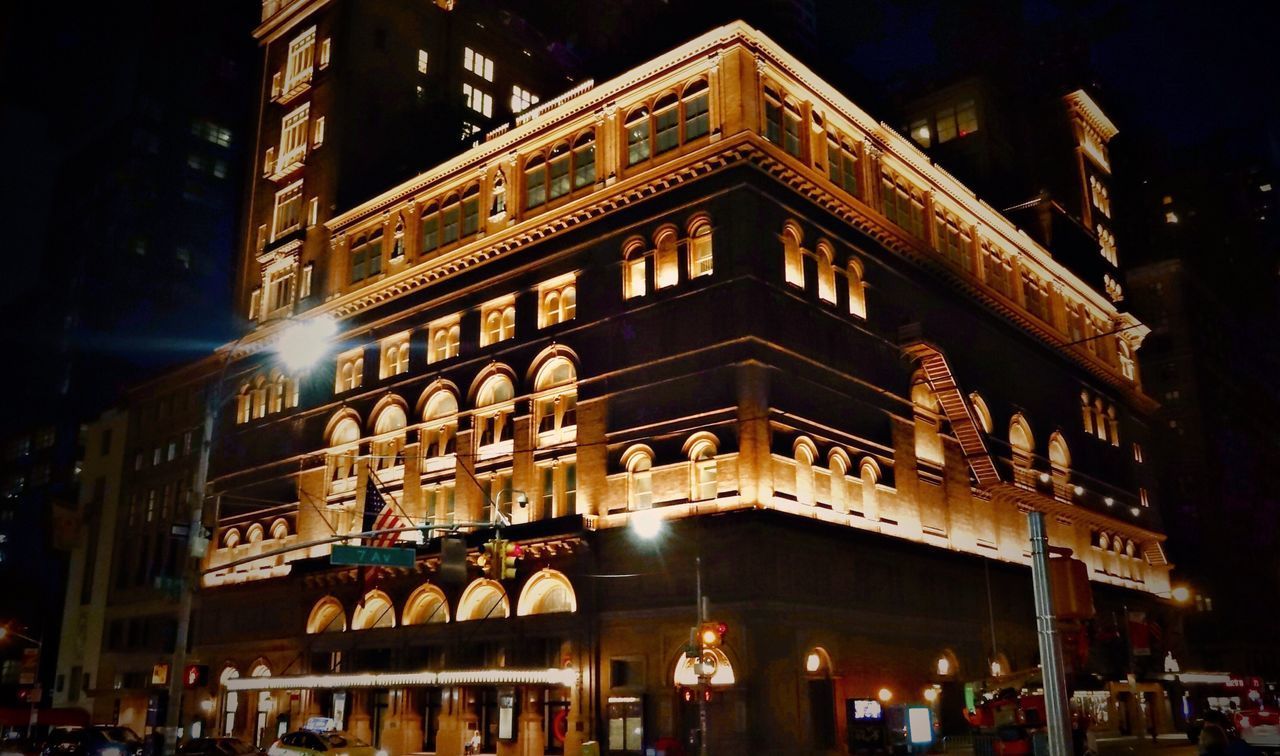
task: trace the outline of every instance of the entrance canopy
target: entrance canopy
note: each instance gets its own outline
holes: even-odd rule
[[[512,669],[499,668],[474,670],[364,673],[237,678],[225,681],[227,691],[314,690],[360,688],[391,688],[469,685],[476,686],[501,685],[528,685],[571,686],[578,681],[578,672],[573,669]]]

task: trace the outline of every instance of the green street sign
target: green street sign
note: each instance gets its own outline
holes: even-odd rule
[[[415,550],[406,548],[393,548],[341,545],[333,545],[331,552],[331,565],[383,566],[411,568],[414,564]]]

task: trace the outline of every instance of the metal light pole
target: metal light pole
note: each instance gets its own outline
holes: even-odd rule
[[[700,655],[695,665],[698,673],[699,687],[698,693],[699,719],[699,756],[708,756],[707,738],[708,730],[708,717],[706,696],[709,689],[710,676],[706,674],[706,668]],[[700,555],[695,557],[697,617],[696,627],[700,627],[706,620],[705,604],[702,593],[702,581],[701,560]]]
[[[165,753],[174,755],[182,716],[182,699],[195,592],[198,588],[201,573],[199,561],[204,555],[204,547],[195,548],[203,531],[203,507],[207,492],[208,472],[212,451],[214,426],[223,401],[221,388],[241,337],[228,349],[216,381],[209,385],[206,396],[199,454],[194,474],[188,513],[188,541],[191,547],[183,563],[183,570],[179,585],[178,618],[168,679],[168,696],[165,721]],[[324,317],[296,321],[284,329],[275,345],[275,353],[296,375],[313,365],[326,354],[336,329],[334,322]]]
[[[1043,512],[1029,511],[1028,518],[1031,540],[1032,572],[1043,685],[1046,698],[1049,756],[1072,756],[1072,746],[1068,715],[1068,705],[1060,636],[1053,611],[1052,596],[1049,574],[1049,552]]]

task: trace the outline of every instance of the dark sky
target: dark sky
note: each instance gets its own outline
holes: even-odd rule
[[[1280,99],[1276,68],[1280,39],[1269,2],[1166,2],[1146,0],[817,0],[818,17],[830,55],[874,85],[889,88],[930,67],[948,69],[950,56],[982,56],[1028,39],[1017,32],[1019,15],[1029,28],[1077,28],[1091,44],[1088,54],[1108,107],[1123,133],[1139,136],[1161,160],[1178,161],[1180,151],[1211,138],[1237,143],[1242,151],[1258,152],[1275,143]],[[65,155],[114,114],[131,76],[129,46],[148,43],[131,32],[149,2],[92,5],[68,14],[62,6],[16,2],[5,9],[0,111],[0,150],[6,170],[2,220],[14,249],[38,258],[49,221],[53,177]],[[588,12],[599,0],[565,0],[556,4],[530,3],[531,15],[544,15],[549,37],[589,39],[595,19],[625,17],[625,13]],[[0,282],[0,302],[21,285],[22,276],[9,275]],[[715,0],[667,0],[674,11],[702,6]],[[29,260],[10,260],[19,272]],[[223,0],[252,6],[255,0]],[[587,25],[581,32],[568,28],[570,24]],[[690,28],[684,38],[704,30]]]

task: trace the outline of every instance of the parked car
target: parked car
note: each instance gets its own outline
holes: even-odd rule
[[[95,726],[85,728],[56,730],[51,733],[42,752],[42,756],[141,756],[143,749],[143,741],[131,728],[117,726]]]
[[[347,733],[337,730],[319,731],[303,729],[285,734],[268,749],[269,756],[384,756],[370,745]]]
[[[178,756],[264,756],[266,752],[237,738],[229,737],[210,737],[193,739],[185,742],[178,748]]]

